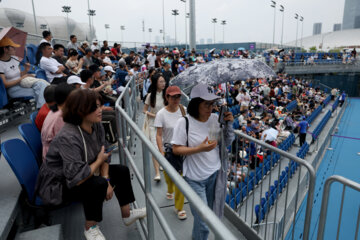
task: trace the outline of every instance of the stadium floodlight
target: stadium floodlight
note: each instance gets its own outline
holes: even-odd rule
[[[222,26],[223,24],[223,44],[225,41],[224,42],[225,36],[224,38],[225,35],[225,26],[227,23],[227,21],[226,20],[222,20],[221,23]]]
[[[282,26],[281,41],[281,45],[283,48],[283,39],[284,25],[284,15],[285,9],[283,5],[280,5],[280,12],[282,12]]]
[[[175,46],[177,42],[177,38],[176,23],[176,16],[180,15],[179,14],[179,10],[175,9],[173,11],[172,9],[172,14],[175,18]]]
[[[71,11],[71,6],[62,6],[62,12],[66,13],[67,21],[67,31],[69,37],[70,35],[69,24],[68,15]]]
[[[214,43],[216,43],[216,28],[217,18],[212,18],[212,21],[211,21],[214,25],[214,31],[213,36],[214,34],[213,39],[214,37]]]

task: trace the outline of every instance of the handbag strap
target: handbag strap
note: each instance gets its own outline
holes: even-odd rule
[[[181,104],[180,103],[179,107],[183,117],[187,116],[186,115],[186,113],[183,105]]]
[[[186,146],[188,147],[189,146],[188,142],[188,138],[189,126],[189,121],[188,117],[184,116],[184,117],[186,121],[186,133],[187,137]]]
[[[88,162],[87,153],[87,149],[84,136],[83,135],[82,131],[79,125],[78,128],[82,137],[84,148],[85,154],[85,158],[86,162]]]

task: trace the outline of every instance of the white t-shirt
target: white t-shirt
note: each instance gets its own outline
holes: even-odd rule
[[[183,175],[194,181],[201,181],[206,179],[212,175],[215,172],[220,169],[221,165],[219,155],[219,145],[216,148],[208,152],[204,152],[188,155],[185,159],[183,165]],[[180,118],[177,122],[173,133],[172,144],[186,146],[187,138],[188,140],[189,147],[195,147],[202,143],[209,135],[209,131],[213,125],[218,124],[218,116],[215,114],[211,114],[211,115],[207,122],[201,122],[197,120],[190,116],[188,116],[189,122],[189,126],[188,137],[186,134],[186,123],[184,118]]]
[[[18,57],[14,56],[13,56],[7,61],[1,61],[0,59],[0,74],[4,74],[7,82],[13,81],[18,79],[21,77],[21,73],[19,67],[19,62],[14,59],[18,59]]]
[[[42,39],[39,44],[40,46],[40,44],[45,42],[48,43],[53,47],[51,41],[45,40],[47,39]]]
[[[59,78],[63,76],[61,73],[57,74],[54,72],[58,71],[58,67],[63,65],[53,58],[48,58],[43,56],[40,61],[40,68],[44,69],[49,82],[51,83],[52,82],[54,78]]]
[[[156,93],[155,108],[151,107],[150,103],[150,99],[151,93],[147,95],[146,99],[145,100],[145,104],[147,104],[150,108],[150,112],[154,114],[157,114],[165,105],[164,106],[163,92],[161,91]],[[149,117],[149,125],[152,126],[154,125],[154,119],[156,118]]]
[[[147,59],[149,62],[149,67],[152,68],[150,67],[155,67],[156,55],[153,56],[151,53],[150,55],[148,55]]]
[[[173,132],[176,125],[178,119],[182,117],[181,109],[180,108],[175,112],[174,113],[170,112],[164,107],[156,114],[156,117],[154,123],[154,127],[158,127],[162,128],[162,136],[163,144],[167,143],[171,143],[171,141],[173,136]]]

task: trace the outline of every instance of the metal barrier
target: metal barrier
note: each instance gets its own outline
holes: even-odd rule
[[[280,149],[252,137],[240,131],[234,130],[237,137],[235,148],[235,154],[233,161],[242,165],[235,169],[236,173],[234,182],[230,182],[230,194],[235,193],[235,210],[240,218],[250,227],[255,229],[258,235],[264,239],[284,239],[291,226],[295,226],[297,212],[308,190],[306,213],[303,234],[303,239],[309,239],[309,234],[316,176],[315,171],[311,164],[304,160]],[[244,172],[246,162],[241,163],[245,157],[243,153],[247,147],[250,153],[254,149],[257,151],[260,147],[263,148],[263,153],[267,152],[270,157],[270,161],[265,164],[265,155],[264,157],[263,164],[259,164],[259,167],[254,166],[255,172],[250,170],[244,175],[240,175],[241,179],[238,177],[237,172]],[[259,211],[260,215],[264,212],[264,222],[256,216],[254,209],[256,202],[260,207]],[[289,180],[285,182],[286,188],[280,188],[280,178],[285,174]],[[301,166],[293,173],[294,164]],[[276,187],[270,185],[277,180]],[[268,188],[267,197],[263,195]],[[266,201],[274,196],[273,201]],[[292,233],[292,239],[294,236],[294,227]],[[279,153],[283,158],[279,159]],[[263,204],[264,199],[267,203]],[[233,201],[230,205],[234,205]]]
[[[119,145],[120,152],[119,156],[121,164],[130,165],[144,193],[146,200],[147,215],[146,222],[140,221],[143,232],[147,239],[154,239],[154,225],[153,212],[155,215],[160,225],[168,239],[176,239],[172,232],[170,227],[161,212],[159,207],[154,199],[152,192],[151,185],[152,180],[150,174],[150,153],[160,164],[192,205],[214,233],[217,239],[237,239],[206,204],[203,204],[202,200],[168,162],[154,146],[137,125],[136,121],[139,111],[139,105],[138,94],[135,80],[133,76],[127,84],[125,89],[117,100],[116,105],[117,124]],[[133,151],[143,155],[143,163],[144,171],[143,176],[136,166],[134,159]],[[133,146],[135,139],[139,139],[141,143],[141,148]],[[138,205],[135,203],[135,207]]]
[[[343,177],[341,176],[335,175],[328,178],[325,183],[323,193],[320,216],[318,231],[317,239],[320,240],[324,239],[324,233],[326,222],[326,221],[330,191],[332,183],[337,182],[341,183],[343,185],[343,189],[341,199],[340,211],[339,216],[337,230],[337,234],[336,239],[339,239],[339,234],[341,225],[341,221],[343,209],[345,192],[346,186],[351,188],[360,192],[360,184],[358,183]],[[359,225],[360,221],[360,209],[359,209],[357,217],[355,236],[356,240],[358,236]]]

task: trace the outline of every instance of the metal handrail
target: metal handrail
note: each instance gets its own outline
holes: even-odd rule
[[[296,162],[297,162],[307,168],[309,175],[309,185],[306,211],[304,224],[303,237],[304,240],[308,240],[309,238],[311,218],[313,202],[315,185],[316,175],[315,171],[312,165],[306,161],[289,153],[282,150],[250,136],[238,130],[234,130],[235,134],[254,143],[264,147],[269,150],[273,152],[278,153],[283,156]],[[296,213],[296,208],[295,211]],[[295,222],[295,217],[294,220]]]
[[[326,221],[328,205],[328,203],[330,192],[330,188],[332,184],[332,183],[337,182],[341,183],[343,185],[342,202],[341,201],[340,220],[341,220],[343,202],[344,200],[345,186],[349,187],[360,192],[360,184],[344,177],[336,175],[333,175],[326,180],[324,187],[322,200],[321,207],[320,217],[318,231],[317,239],[321,240],[324,239],[324,233]],[[337,240],[339,236],[340,224],[340,223],[339,223],[337,231]],[[359,220],[359,214],[358,217],[356,233],[358,232]]]
[[[157,160],[176,185],[181,191],[214,233],[217,239],[237,239],[233,234],[221,221],[214,213],[201,199],[191,187],[186,182],[153,145],[150,141],[144,134],[135,121],[137,104],[135,104],[137,92],[134,77],[132,77],[127,84],[125,89],[117,100],[115,106],[117,114],[117,121],[120,151],[119,157],[121,163],[126,163],[125,158],[133,168],[136,176],[140,183],[141,187],[145,194],[147,211],[147,239],[154,239],[154,227],[153,212],[154,212],[158,220],[168,239],[175,239],[171,229],[159,209],[159,207],[155,201],[151,191],[150,162],[149,151],[156,160]],[[144,167],[144,180],[142,177],[130,153],[129,148],[134,137],[135,134],[142,144],[143,159]],[[120,107],[123,103],[124,108]],[[130,135],[130,139],[128,139],[128,135]]]

